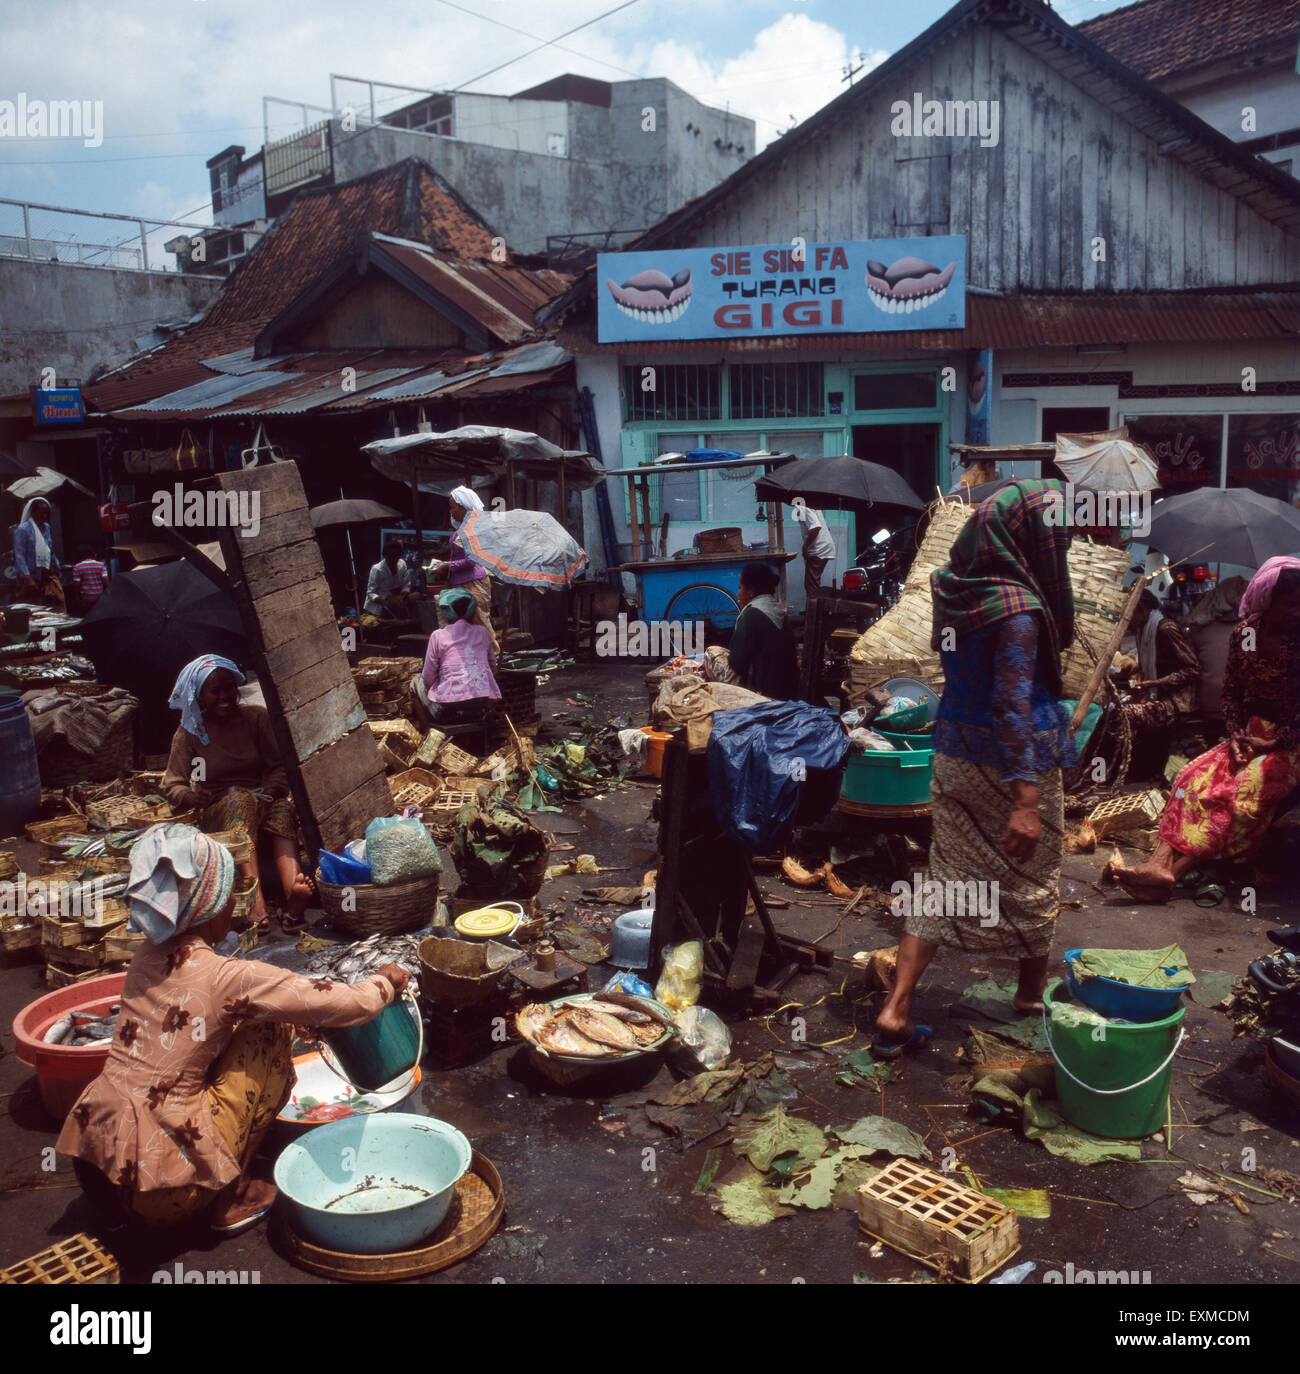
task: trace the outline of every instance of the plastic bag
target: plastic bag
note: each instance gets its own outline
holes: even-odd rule
[[[648,984],[631,972],[623,972],[613,976],[601,991],[608,992],[616,991],[632,995],[650,998],[655,995]]]
[[[702,945],[700,941],[690,941],[666,950],[663,968],[654,994],[656,999],[675,1011],[683,1010],[694,1005],[699,999],[703,967]]]
[[[319,854],[320,875],[326,883],[342,886],[363,885],[372,883],[371,865],[363,860],[359,860],[346,853],[340,855],[322,849]]]
[[[366,850],[374,885],[386,885],[427,876],[441,871],[442,865],[435,842],[422,823],[417,820],[393,816],[372,820],[366,830]]]
[[[732,1040],[728,1027],[716,1013],[707,1008],[694,1005],[676,1013],[674,1019],[680,1031],[681,1040],[704,1070],[720,1069],[730,1056]]]

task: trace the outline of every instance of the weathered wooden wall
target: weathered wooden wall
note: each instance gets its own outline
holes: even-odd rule
[[[1071,81],[1008,35],[976,23],[926,55],[804,145],[795,145],[781,167],[740,187],[687,230],[691,244],[783,243],[800,235],[812,241],[968,234],[969,282],[1001,291],[1154,290],[1257,285],[1300,280],[1300,241],[1160,148],[1148,132],[1086,89],[1087,75]],[[916,92],[926,100],[1000,100],[999,143],[984,149],[976,138],[894,137],[890,105]],[[1091,262],[1093,237],[1106,238],[1107,262]]]
[[[321,847],[334,851],[360,834],[371,819],[392,812],[392,799],[383,763],[353,681],[336,622],[297,464],[286,462],[216,475],[222,490],[258,492],[260,529],[248,537],[234,528],[221,530],[222,553],[255,655],[257,670],[304,834],[314,855]]]

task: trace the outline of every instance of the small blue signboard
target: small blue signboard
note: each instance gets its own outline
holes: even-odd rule
[[[598,255],[598,336],[601,343],[949,329],[964,328],[966,236],[939,237],[736,247],[641,251]]]
[[[33,390],[35,423],[39,425],[80,424],[84,422],[84,410],[80,387],[61,387],[57,388],[37,388]]]

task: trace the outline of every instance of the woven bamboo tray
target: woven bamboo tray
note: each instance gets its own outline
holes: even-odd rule
[[[440,875],[436,873],[406,882],[386,885],[364,884],[346,886],[327,883],[317,870],[316,881],[322,907],[333,925],[354,940],[377,934],[399,934],[419,929],[431,922],[437,903]]]
[[[1157,789],[1146,790],[1108,799],[1097,805],[1089,815],[1088,820],[1099,838],[1116,833],[1149,827],[1160,818],[1164,808],[1164,794]]]
[[[432,772],[424,768],[412,767],[397,774],[389,779],[394,805],[399,812],[407,806],[414,805],[426,809],[443,789],[443,782]]]
[[[105,964],[97,968],[83,968],[69,967],[47,959],[45,973],[46,986],[52,990],[59,990],[99,976],[111,967]]]
[[[505,1215],[506,1201],[501,1176],[489,1160],[474,1150],[469,1172],[458,1181],[447,1216],[430,1238],[407,1250],[385,1254],[359,1255],[333,1251],[310,1242],[297,1231],[286,1213],[278,1223],[277,1236],[294,1264],[310,1272],[341,1281],[365,1283],[395,1283],[445,1269],[474,1253],[495,1233]]]
[[[229,850],[235,863],[240,864],[251,862],[252,856],[252,846],[250,836],[244,830],[229,830],[231,831],[212,832],[209,837]]]
[[[256,875],[236,876],[233,890],[234,902],[232,909],[232,919],[241,920],[248,918],[251,914],[257,901],[259,882]]]
[[[498,749],[480,764],[475,771],[479,776],[490,776],[499,768],[505,768],[506,774],[531,769],[535,759],[535,751],[532,741],[525,737],[511,738],[510,742]]]
[[[0,881],[15,877],[19,870],[17,855],[11,851],[0,851]]]
[[[0,1271],[0,1283],[24,1285],[43,1284],[116,1284],[120,1282],[118,1262],[99,1242],[86,1233],[78,1233]]]
[[[408,758],[422,744],[422,734],[408,719],[373,721],[369,722],[369,727],[379,743],[387,745],[404,758]]]
[[[66,815],[50,819],[28,823],[24,828],[28,839],[33,842],[42,845],[71,834],[86,834],[86,822],[78,815]]]
[[[129,872],[130,862],[126,855],[100,855],[81,858],[70,858],[56,849],[52,849],[53,857],[42,857],[38,862],[38,871],[43,875],[64,872],[73,877],[79,877],[84,874],[97,875],[115,875]]]
[[[951,1176],[919,1165],[910,1159],[898,1158],[858,1189],[859,1224],[863,1231],[924,1265],[964,1282],[979,1283],[1019,1250],[1017,1214],[1012,1209],[960,1183]]]
[[[480,800],[478,790],[457,789],[444,786],[444,790],[437,795],[427,810],[430,815],[449,819],[459,812],[463,806]]]
[[[39,949],[41,944],[41,929],[38,923],[0,929],[0,948],[4,953],[9,954],[31,949]]]
[[[109,798],[88,803],[85,812],[87,821],[92,827],[102,830],[134,829],[172,818],[171,808],[166,802],[151,803],[141,796],[115,796]]]
[[[444,733],[436,729],[430,729],[411,756],[411,765],[430,768],[435,764],[439,752],[447,742],[447,738]]]
[[[61,967],[71,970],[98,969],[102,968],[107,958],[102,931],[101,938],[93,942],[80,943],[72,946],[61,946],[50,939],[50,929],[68,924],[45,917],[42,921],[42,946],[48,957]],[[79,929],[80,936],[84,941],[89,933]]]

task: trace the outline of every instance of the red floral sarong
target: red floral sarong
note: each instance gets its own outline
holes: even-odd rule
[[[1189,763],[1177,776],[1159,828],[1160,839],[1170,844],[1177,852],[1199,858],[1238,858],[1250,853],[1262,842],[1279,804],[1300,782],[1300,750],[1287,751],[1276,749],[1255,757],[1234,772],[1227,740]],[[1246,733],[1258,738],[1273,739],[1276,733],[1273,724],[1251,716]]]

